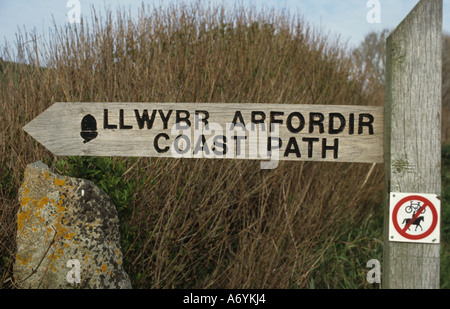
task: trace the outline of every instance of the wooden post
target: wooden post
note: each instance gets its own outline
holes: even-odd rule
[[[441,86],[442,64],[442,22],[443,4],[442,0],[421,0],[409,14],[387,39],[386,101],[385,108],[385,157],[387,202],[385,207],[383,288],[406,289],[438,289],[440,285],[440,244],[391,242],[389,238],[389,192],[395,192],[433,194],[440,196],[441,190]]]

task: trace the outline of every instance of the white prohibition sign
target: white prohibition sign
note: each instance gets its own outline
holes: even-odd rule
[[[440,243],[440,200],[436,194],[405,193],[395,192],[390,192],[390,199],[389,228],[389,241],[423,243]]]

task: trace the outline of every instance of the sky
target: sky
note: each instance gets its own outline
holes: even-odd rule
[[[250,7],[289,12],[292,15],[300,14],[310,24],[330,36],[334,37],[339,36],[341,41],[345,42],[350,47],[356,47],[370,31],[393,30],[408,14],[419,0],[199,0],[203,4],[222,4],[227,7],[232,7],[236,4]],[[15,42],[15,35],[20,28],[22,32],[36,31],[36,35],[46,35],[49,28],[53,28],[54,22],[58,27],[69,23],[68,14],[74,17],[74,10],[78,2],[80,15],[89,21],[92,6],[99,12],[104,12],[105,7],[109,7],[114,11],[117,6],[130,10],[134,15],[142,4],[149,5],[164,6],[170,3],[192,3],[192,0],[60,0],[0,0],[0,47],[5,46],[6,42],[13,47]],[[450,0],[444,0],[443,31],[450,34]]]

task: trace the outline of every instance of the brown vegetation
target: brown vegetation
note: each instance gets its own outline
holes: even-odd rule
[[[9,51],[3,51],[4,60],[25,60],[29,65],[3,64],[0,88],[0,170],[1,176],[0,207],[0,287],[12,286],[11,267],[14,258],[15,218],[18,207],[17,194],[26,164],[41,160],[54,167],[57,159],[22,130],[23,126],[55,102],[85,101],[162,102],[213,102],[384,105],[378,88],[365,87],[366,81],[341,45],[317,32],[299,18],[267,12],[256,13],[239,9],[228,15],[221,9],[207,11],[193,6],[163,10],[143,8],[140,18],[135,21],[121,12],[116,20],[109,13],[103,21],[99,19],[65,30],[57,29],[45,44],[34,37],[22,37],[18,50],[21,59],[7,59]],[[378,243],[363,233],[345,242],[342,237],[371,224],[382,203],[383,176],[382,165],[282,162],[276,170],[261,170],[258,162],[233,160],[137,159],[111,158],[115,161],[125,160],[127,167],[124,179],[140,179],[142,186],[136,191],[127,216],[122,217],[126,270],[131,274],[135,288],[304,288],[315,282],[327,287],[339,287],[332,272],[345,270],[338,259],[325,258],[329,250],[339,244],[350,248],[353,240],[363,246],[368,258],[364,262],[351,265],[359,273],[358,286],[365,286],[365,262],[373,257],[369,251]]]

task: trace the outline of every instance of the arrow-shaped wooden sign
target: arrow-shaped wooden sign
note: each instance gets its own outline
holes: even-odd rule
[[[279,160],[298,160],[377,163],[383,162],[383,107],[365,106],[278,104],[194,103],[83,103],[56,103],[25,126],[24,130],[54,154],[61,156],[106,156],[202,158],[261,159],[269,159],[277,155]]]

